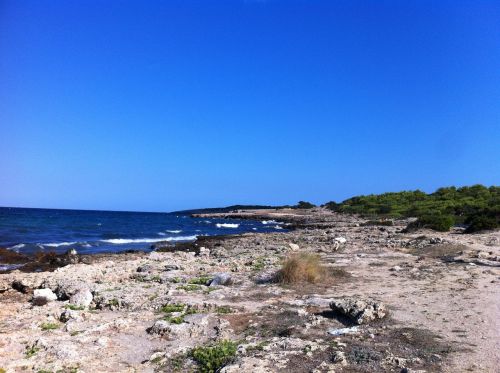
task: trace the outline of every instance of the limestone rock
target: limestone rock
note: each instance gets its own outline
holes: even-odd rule
[[[162,336],[169,333],[171,331],[170,326],[170,325],[167,321],[163,320],[157,320],[152,327],[146,331],[150,334],[157,334]]]
[[[91,303],[93,299],[93,296],[89,289],[81,289],[83,290],[77,292],[70,297],[70,303],[79,306],[88,307]]]
[[[219,273],[218,275],[217,273],[210,283],[210,286],[226,285],[230,285],[232,281],[231,275],[227,273]]]
[[[358,299],[352,297],[343,298],[334,300],[330,303],[330,308],[334,311],[341,313],[360,325],[365,324],[376,319],[383,318],[387,313],[385,305],[371,300]]]
[[[50,302],[57,300],[57,296],[53,293],[51,289],[45,288],[41,289],[35,289],[34,292],[32,301],[33,303],[34,304],[39,306],[44,305]]]

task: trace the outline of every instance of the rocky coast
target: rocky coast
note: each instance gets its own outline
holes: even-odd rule
[[[14,270],[0,275],[0,372],[216,372],[496,372],[500,363],[500,231],[466,234],[459,227],[445,233],[426,230],[404,233],[408,220],[371,222],[355,216],[335,213],[321,208],[307,210],[266,210],[202,215],[207,217],[242,218],[282,221],[295,229],[281,233],[248,233],[230,236],[200,237],[195,242],[178,244],[160,243],[152,253],[133,252],[113,255],[81,256],[72,251],[56,266],[30,271]],[[282,283],[278,275],[286,258],[301,253],[315,254],[328,275],[318,281]]]

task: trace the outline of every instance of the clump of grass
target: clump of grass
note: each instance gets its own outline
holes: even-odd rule
[[[284,260],[281,270],[277,274],[277,281],[284,284],[291,284],[303,282],[315,283],[326,278],[328,275],[326,268],[321,265],[319,256],[311,253],[300,253],[296,254],[292,254]]]
[[[55,330],[59,328],[59,325],[55,323],[52,323],[48,322],[46,323],[42,323],[40,326],[43,331]]]
[[[230,341],[223,341],[211,346],[197,347],[191,350],[190,356],[195,360],[198,365],[198,371],[202,373],[213,373],[217,372],[231,361],[235,355],[237,350],[237,343]]]
[[[254,260],[253,261],[251,266],[252,270],[256,271],[260,271],[260,270],[264,269],[265,265],[264,259],[263,257],[259,257]]]
[[[191,291],[195,291],[200,290],[203,288],[199,285],[195,284],[185,284],[187,285],[182,285],[176,288],[180,290]]]
[[[189,280],[188,283],[190,284],[203,285],[207,285],[208,283],[212,278],[207,276],[199,276],[201,277],[194,278]]]
[[[85,308],[86,307],[72,304],[67,304],[65,307],[65,308],[70,310],[77,311],[85,310]]]
[[[160,311],[165,313],[182,312],[186,307],[186,305],[181,303],[176,303],[174,304],[166,304],[161,307]]]
[[[215,310],[216,313],[221,314],[228,314],[233,312],[233,311],[230,306],[224,305],[226,306],[217,306]]]
[[[112,298],[114,299],[109,300],[108,305],[111,306],[118,307],[119,305],[119,300],[116,298]]]
[[[176,316],[170,316],[170,315],[165,317],[164,319],[172,324],[180,324],[184,322],[184,318],[185,316],[183,313],[182,315]]]

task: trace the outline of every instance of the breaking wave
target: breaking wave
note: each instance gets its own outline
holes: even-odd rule
[[[217,223],[216,226],[218,228],[238,228],[240,224],[232,223]]]

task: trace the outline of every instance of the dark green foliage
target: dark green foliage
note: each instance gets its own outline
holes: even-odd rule
[[[465,232],[468,233],[472,233],[485,230],[489,230],[494,229],[500,227],[500,205],[496,205],[489,208],[484,209],[483,211],[477,212],[469,216],[465,221],[468,226]]]
[[[309,202],[303,201],[299,201],[297,205],[292,208],[301,209],[310,209],[316,207],[315,205]]]
[[[212,346],[194,348],[191,352],[191,357],[198,363],[198,371],[202,373],[213,373],[217,372],[229,362],[235,356],[237,349],[237,344],[231,341],[222,341],[217,344]]]
[[[414,229],[418,226],[436,227],[444,230],[451,220],[451,216],[454,220],[454,224],[465,224],[470,227],[465,231],[469,233],[481,229],[489,229],[500,226],[500,187],[496,186],[487,187],[480,185],[475,185],[468,187],[452,187],[440,188],[433,193],[427,194],[419,190],[394,193],[386,193],[377,195],[357,196],[346,200],[341,203],[330,202],[324,205],[331,210],[346,213],[351,213],[375,217],[380,216],[396,218],[405,217],[419,217],[419,222],[413,225]],[[492,222],[496,220],[496,225]]]
[[[425,215],[418,218],[415,222],[411,223],[407,226],[406,231],[411,231],[415,229],[422,228],[427,228],[443,232],[449,231],[450,228],[454,225],[455,221],[454,217],[450,215]]]

